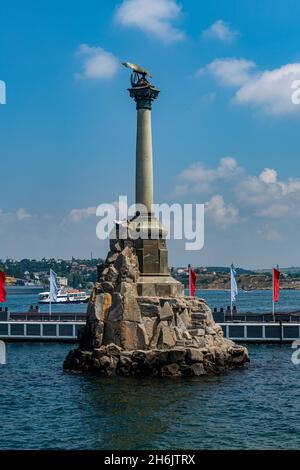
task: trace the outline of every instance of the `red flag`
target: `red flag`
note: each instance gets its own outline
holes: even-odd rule
[[[5,302],[6,300],[5,280],[5,273],[4,271],[0,271],[0,302]]]
[[[280,282],[280,272],[279,270],[274,268],[273,271],[273,301],[275,302],[279,302],[279,298]]]
[[[196,274],[195,271],[191,268],[189,268],[189,286],[190,296],[193,297],[195,296],[196,278]]]

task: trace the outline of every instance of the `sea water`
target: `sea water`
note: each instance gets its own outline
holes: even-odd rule
[[[7,364],[0,367],[0,449],[221,449],[300,449],[300,365],[296,365],[291,361],[293,350],[290,345],[248,345],[251,361],[247,368],[216,377],[180,379],[139,379],[120,377],[109,378],[63,372],[62,366],[65,356],[74,345],[53,343],[9,343],[7,347]],[[269,303],[270,292],[263,291],[252,296],[247,308],[252,310]],[[286,304],[295,310],[299,308],[299,292],[286,291]],[[205,295],[212,308],[217,300],[225,306],[226,302],[219,292],[210,292]],[[15,310],[33,302],[28,298],[10,299]],[[258,303],[252,303],[255,296]]]

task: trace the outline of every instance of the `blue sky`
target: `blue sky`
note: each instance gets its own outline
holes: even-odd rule
[[[7,105],[0,105],[1,140],[0,257],[55,257],[86,256],[105,256],[107,245],[96,238],[95,229],[98,221],[92,209],[102,202],[112,202],[125,193],[133,203],[135,146],[135,108],[128,96],[129,74],[120,64],[122,59],[141,64],[153,73],[153,82],[162,92],[153,109],[153,125],[156,202],[195,202],[207,204],[204,250],[186,253],[181,242],[170,242],[170,264],[230,264],[253,267],[300,264],[298,245],[299,235],[300,172],[299,143],[300,105],[291,104],[291,82],[300,78],[299,22],[300,4],[295,0],[235,0],[200,2],[196,0],[109,0],[65,2],[13,0],[0,5],[0,77],[7,85]]]

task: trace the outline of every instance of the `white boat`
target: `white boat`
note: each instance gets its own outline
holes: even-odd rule
[[[58,292],[56,302],[51,302],[52,304],[57,303],[55,304],[66,303],[87,303],[89,299],[89,294],[86,292],[73,289],[60,289]],[[38,296],[38,303],[41,304],[50,304],[50,292],[41,292]]]

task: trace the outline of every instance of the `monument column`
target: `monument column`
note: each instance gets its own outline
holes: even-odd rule
[[[151,117],[152,101],[157,98],[159,91],[154,87],[143,77],[135,83],[129,91],[131,97],[133,97],[136,103],[137,115],[136,157],[136,204],[143,204],[147,209],[148,216],[151,214],[151,207],[153,203],[153,166],[152,143]]]
[[[131,81],[130,96],[135,100],[137,112],[136,160],[136,204],[142,204],[146,209],[142,212],[137,206],[137,214],[129,223],[129,228],[134,228],[134,234],[139,233],[140,237],[134,238],[134,246],[138,259],[140,276],[137,284],[138,292],[148,295],[151,292],[181,292],[182,288],[181,284],[179,289],[176,281],[170,276],[170,271],[168,265],[168,254],[166,242],[166,232],[161,225],[159,221],[152,212],[153,196],[153,166],[152,143],[151,118],[152,103],[158,96],[160,92],[146,79],[152,75],[146,70],[134,64],[126,62],[122,64],[132,70]]]
[[[144,108],[137,108],[137,126],[136,149],[136,204],[144,204],[147,208],[147,212],[150,213],[153,202],[153,167],[152,144],[151,119],[151,110]]]

